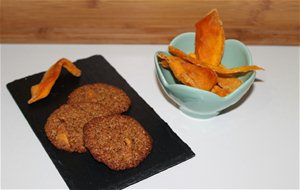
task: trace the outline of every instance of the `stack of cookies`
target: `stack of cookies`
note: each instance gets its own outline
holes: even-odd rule
[[[121,114],[128,110],[131,103],[130,99],[124,91],[112,85],[101,83],[95,83],[82,86],[76,89],[69,95],[67,103],[61,106],[57,109],[49,116],[45,125],[45,131],[48,138],[56,148],[70,152],[75,152],[82,153],[88,150],[96,160],[103,163],[113,170],[123,170],[135,167],[148,156],[152,148],[152,140],[150,136],[140,123],[132,117]]]

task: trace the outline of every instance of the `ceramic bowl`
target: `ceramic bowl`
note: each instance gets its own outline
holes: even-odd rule
[[[241,86],[233,92],[225,97],[221,97],[211,92],[195,88],[179,83],[174,77],[171,71],[162,67],[159,62],[157,55],[159,53],[169,54],[167,51],[159,51],[155,53],[155,66],[158,80],[167,96],[169,96],[178,106],[183,113],[195,118],[210,118],[219,114],[223,110],[236,103],[243,97],[250,88],[254,81],[256,73],[253,71],[239,77],[243,82]],[[244,44],[237,40],[229,39],[225,41],[225,47],[222,59],[222,63],[229,68],[248,65],[252,65],[252,60],[250,52]],[[195,33],[191,32],[185,33],[179,35],[172,40],[170,44],[171,45],[187,53],[194,52],[195,44]]]

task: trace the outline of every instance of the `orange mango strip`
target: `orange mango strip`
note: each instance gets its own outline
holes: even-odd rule
[[[223,56],[225,41],[225,35],[222,22],[219,16],[217,9],[213,9],[213,10],[209,12],[206,16],[196,23],[195,49],[196,59],[196,64],[217,66],[221,63],[222,56]]]
[[[211,90],[211,92],[216,94],[222,97],[224,97],[228,95],[229,94],[231,93],[226,89],[221,88],[217,83]]]
[[[201,89],[205,90],[209,90],[216,84],[217,80],[217,76],[215,72],[211,69],[210,68],[197,66],[182,59],[178,57],[172,56],[168,56],[164,54],[159,54],[158,57],[163,60],[160,62],[164,68],[170,68],[173,73],[178,80],[184,84]]]
[[[79,69],[70,61],[68,59],[62,58],[49,68],[45,74],[44,74],[42,79],[39,84],[37,84],[31,87],[31,98],[32,99],[28,100],[28,104],[31,104],[37,101],[46,97],[47,97],[56,81],[60,74],[62,67],[63,67],[73,75],[77,77],[81,76],[81,70]]]
[[[244,66],[232,68],[225,68],[222,64],[217,66],[213,65],[206,65],[198,64],[196,63],[196,59],[190,55],[189,55],[185,53],[179,49],[174,47],[175,46],[169,46],[168,49],[171,54],[178,57],[183,59],[184,60],[199,66],[208,67],[210,68],[219,74],[227,75],[234,74],[242,73],[251,71],[256,70],[264,70],[264,69],[255,65]]]

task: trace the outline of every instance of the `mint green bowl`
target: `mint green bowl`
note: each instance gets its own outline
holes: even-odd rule
[[[176,80],[170,70],[163,68],[159,63],[157,56],[158,53],[163,53],[168,54],[168,51],[160,51],[155,53],[155,64],[157,77],[166,94],[175,102],[183,113],[195,118],[210,118],[218,115],[221,111],[238,102],[246,93],[250,88],[254,81],[256,73],[253,71],[239,77],[243,82],[241,86],[233,92],[225,97],[221,97],[211,92],[187,86],[180,83]],[[251,55],[248,49],[244,44],[237,40],[230,39],[225,41],[225,48],[222,60],[222,63],[229,68],[241,66],[252,65],[252,60]],[[171,45],[187,53],[194,52],[195,33],[190,32],[188,33],[184,33],[179,35],[172,40],[170,44]]]

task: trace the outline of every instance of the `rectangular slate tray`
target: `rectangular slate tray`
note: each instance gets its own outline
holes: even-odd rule
[[[187,146],[155,112],[117,72],[100,54],[74,62],[76,66],[82,70],[82,76],[78,79],[63,69],[61,74],[48,97],[28,106],[27,102],[30,97],[30,89],[32,85],[39,83],[44,73],[43,72],[17,80],[7,84],[8,89],[36,135],[64,180],[70,189],[117,189],[124,188],[128,186],[167,169],[195,156],[191,149]],[[90,153],[71,153],[56,149],[47,138],[44,131],[44,125],[49,115],[62,104],[66,103],[68,94],[76,88],[83,85],[96,82],[107,83],[118,87],[124,90],[128,95],[132,102],[130,109],[124,114],[132,116],[142,124],[152,137],[154,142],[152,151],[149,155],[138,167],[122,171],[115,171],[111,170],[103,164],[93,159]]]

